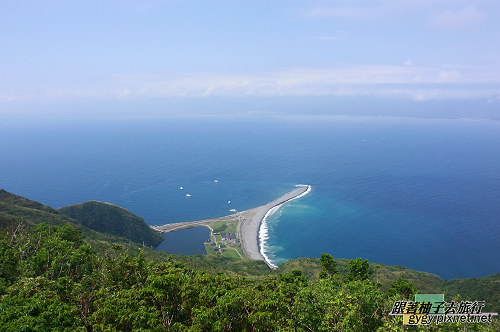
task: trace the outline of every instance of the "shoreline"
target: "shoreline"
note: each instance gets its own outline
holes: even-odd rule
[[[239,222],[237,227],[238,235],[241,241],[243,250],[248,259],[252,259],[263,260],[271,268],[277,268],[270,261],[263,251],[260,235],[263,223],[265,226],[265,218],[271,215],[274,211],[278,210],[280,206],[287,202],[300,197],[308,193],[312,188],[308,185],[298,185],[297,188],[289,192],[277,199],[267,204],[247,211],[241,212],[241,214],[245,213],[243,219]]]
[[[254,208],[223,217],[189,222],[173,223],[160,226],[148,226],[161,233],[164,233],[182,229],[203,226],[208,226],[214,222],[227,219],[238,219],[237,230],[237,236],[241,242],[241,246],[245,255],[248,259],[263,260],[270,268],[275,269],[276,267],[265,254],[263,246],[263,242],[261,236],[263,233],[262,226],[266,227],[266,218],[280,208],[283,204],[292,200],[297,199],[305,195],[311,191],[311,185],[296,185],[297,188],[291,191],[271,202],[265,205]]]
[[[278,267],[278,266],[274,264],[271,260],[266,254],[264,249],[267,247],[267,238],[268,240],[267,233],[268,230],[267,225],[267,219],[277,211],[282,205],[286,203],[304,196],[311,191],[311,185],[295,185],[300,188],[307,187],[307,189],[298,195],[287,200],[275,206],[268,210],[261,222],[259,227],[258,238],[258,245],[260,254],[263,256],[264,260],[270,268],[274,269]]]

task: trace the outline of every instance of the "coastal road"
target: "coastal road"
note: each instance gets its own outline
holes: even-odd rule
[[[250,259],[264,260],[271,268],[275,267],[269,262],[267,262],[260,252],[259,243],[259,231],[261,223],[269,210],[306,193],[311,187],[307,185],[298,185],[297,188],[291,191],[277,199],[265,205],[252,209],[219,218],[188,222],[176,223],[159,226],[149,226],[162,233],[188,228],[200,226],[206,226],[214,222],[221,220],[239,220],[237,228],[237,235],[241,242],[244,254]]]

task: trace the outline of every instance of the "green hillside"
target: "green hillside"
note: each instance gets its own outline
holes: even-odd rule
[[[15,224],[19,221],[22,220],[30,226],[36,225],[40,223],[45,223],[53,225],[70,225],[83,231],[84,229],[80,223],[73,219],[65,215],[61,214],[56,210],[40,203],[8,192],[0,188],[0,227],[4,227]]]
[[[3,331],[108,331],[393,331],[405,330],[418,331],[500,331],[500,321],[495,317],[492,324],[449,323],[426,327],[402,327],[401,318],[389,315],[393,302],[401,299],[406,289],[415,289],[422,294],[445,294],[446,301],[477,300],[487,301],[483,312],[500,312],[500,274],[479,278],[444,280],[433,274],[412,270],[399,265],[393,266],[369,263],[360,259],[353,260],[343,259],[303,258],[289,260],[272,271],[264,262],[209,255],[184,256],[167,254],[130,241],[130,239],[93,230],[70,217],[40,203],[0,190],[0,325]],[[127,210],[104,203],[95,202],[98,210],[103,208],[122,212]]]
[[[137,216],[123,208],[112,204],[95,201],[89,201],[84,203],[76,204],[57,209],[60,213],[64,214],[76,220],[85,226],[96,231],[124,237],[134,242],[148,246],[158,246],[164,239],[161,235],[152,229],[145,223],[143,219]]]
[[[132,254],[138,254],[142,248],[150,259],[160,260],[166,258],[167,254],[161,251],[151,250],[143,245],[134,243],[130,239],[107,233],[102,233],[91,229],[83,225],[76,220],[50,207],[24,197],[19,196],[0,189],[0,227],[5,229],[14,228],[21,224],[26,227],[31,228],[42,223],[59,226],[68,225],[82,232],[85,243],[89,244],[96,252],[103,253],[114,245],[122,246],[128,252]]]

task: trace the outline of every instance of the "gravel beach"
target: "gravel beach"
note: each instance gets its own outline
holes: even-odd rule
[[[277,199],[265,205],[252,209],[233,214],[225,217],[190,222],[174,223],[161,226],[149,226],[152,228],[163,233],[191,227],[204,226],[209,225],[214,222],[220,220],[239,220],[237,228],[237,233],[242,245],[243,250],[247,258],[265,261],[271,268],[275,268],[273,265],[266,261],[260,252],[259,243],[259,230],[262,222],[268,211],[275,207],[306,193],[311,187],[307,185],[297,185],[297,188],[289,192]]]
[[[238,225],[237,231],[242,243],[242,246],[246,256],[250,259],[265,260],[260,252],[259,243],[259,229],[262,221],[266,214],[270,209],[305,193],[310,188],[307,185],[301,186],[291,191],[279,198],[265,205],[239,213],[241,220]]]

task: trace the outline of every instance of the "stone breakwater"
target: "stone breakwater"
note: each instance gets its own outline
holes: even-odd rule
[[[262,222],[270,210],[286,202],[302,196],[310,191],[311,187],[307,185],[298,185],[297,188],[291,191],[277,199],[267,204],[262,206],[223,217],[189,222],[167,224],[162,226],[150,226],[151,228],[163,233],[188,228],[200,226],[207,226],[219,220],[239,220],[237,228],[237,235],[241,242],[243,250],[248,259],[264,260],[271,268],[275,267],[261,253],[259,242],[259,230]]]

